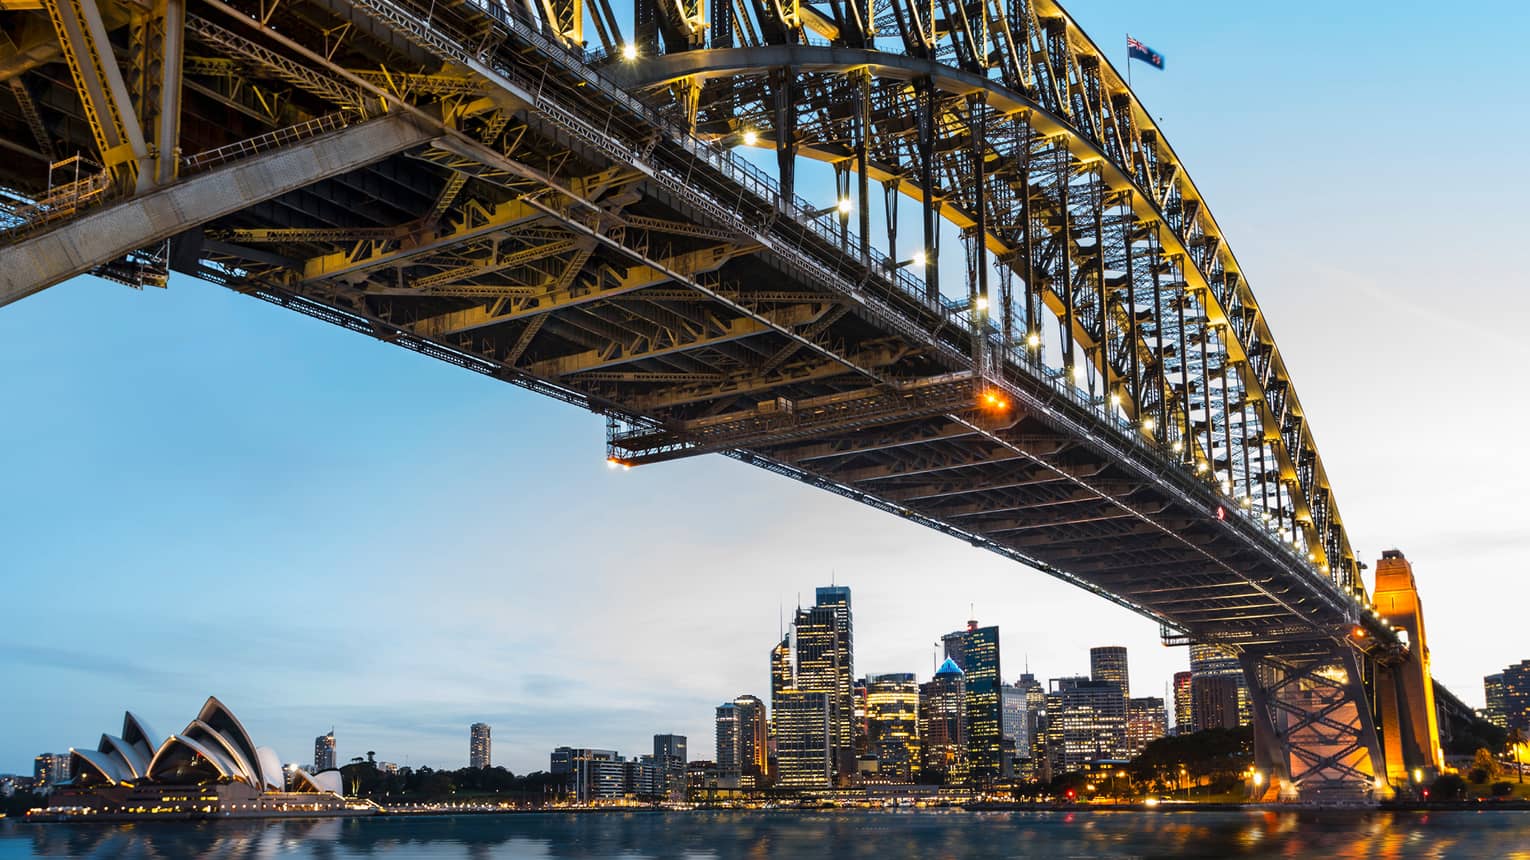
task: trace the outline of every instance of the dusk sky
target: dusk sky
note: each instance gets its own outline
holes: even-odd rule
[[[562,744],[649,753],[654,732],[688,734],[693,759],[712,756],[712,708],[742,692],[768,698],[767,651],[777,638],[781,613],[832,580],[853,588],[856,673],[931,672],[932,643],[970,617],[1001,626],[1003,676],[1087,674],[1090,645],[1128,645],[1133,695],[1160,695],[1188,654],[1159,644],[1157,625],[1073,587],[925,529],[716,455],[624,472],[605,468],[602,421],[592,414],[180,275],[165,289],[140,292],[85,276],[0,310],[0,572],[0,772],[29,772],[34,754],[91,746],[132,708],[163,733],[178,732],[212,693],[288,761],[311,762],[313,737],[335,727],[342,760],[374,750],[382,761],[463,767],[472,721],[494,725],[494,761],[518,772],[547,768],[549,750]],[[1530,397],[1521,379],[1530,288],[1520,256],[1529,235],[1523,40],[1530,18],[1523,4],[1228,4],[1075,0],[1069,10],[1120,65],[1127,31],[1166,56],[1165,72],[1136,64],[1133,80],[1215,213],[1271,323],[1313,429],[1353,543],[1367,561],[1396,546],[1415,564],[1437,678],[1472,705],[1482,705],[1481,676],[1530,656],[1521,622],[1530,521],[1523,502]]]

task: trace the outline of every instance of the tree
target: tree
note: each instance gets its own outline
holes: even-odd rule
[[[1435,799],[1444,800],[1457,800],[1464,796],[1467,786],[1465,781],[1458,774],[1443,774],[1436,778],[1431,787],[1431,793]]]
[[[1481,779],[1473,781],[1484,782],[1500,775],[1501,770],[1497,759],[1488,748],[1479,748],[1474,755],[1472,770],[1474,774],[1479,771],[1485,776]]]
[[[1517,725],[1509,729],[1506,736],[1506,745],[1509,751],[1514,757],[1519,782],[1523,785],[1523,752],[1522,747],[1526,742],[1526,737]]]

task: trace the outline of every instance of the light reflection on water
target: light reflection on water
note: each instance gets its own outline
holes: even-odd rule
[[[72,857],[178,860],[182,858],[347,860],[354,858],[485,860],[492,858],[566,860],[758,860],[801,857],[858,858],[1140,858],[1146,860],[1177,858],[1503,858],[1530,860],[1530,813],[1506,811],[1405,813],[1360,812],[1170,811],[1146,812],[1042,812],[632,813],[507,815],[300,821],[113,825],[0,823],[0,859]]]

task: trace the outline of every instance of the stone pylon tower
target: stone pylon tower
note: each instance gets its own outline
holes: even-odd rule
[[[1378,667],[1376,678],[1376,706],[1381,725],[1388,781],[1395,786],[1411,785],[1420,779],[1431,782],[1443,763],[1423,611],[1411,565],[1399,550],[1386,550],[1377,564],[1373,600],[1374,607],[1388,623],[1407,632],[1410,649],[1409,658],[1398,664]]]

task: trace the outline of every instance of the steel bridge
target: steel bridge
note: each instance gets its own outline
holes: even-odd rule
[[[1427,663],[1420,629],[1411,644],[1371,603],[1301,404],[1245,273],[1175,152],[1101,51],[1052,0],[640,0],[624,21],[602,0],[65,0],[0,0],[0,305],[86,272],[132,286],[162,286],[173,269],[605,415],[610,463],[623,468],[716,451],[912,520],[1066,580],[1160,622],[1166,640],[1215,642],[1241,655],[1255,696],[1258,757],[1287,797],[1378,796],[1396,773],[1438,764],[1438,751],[1397,726],[1418,710],[1395,678]],[[811,202],[800,197],[799,170],[824,186]]]

